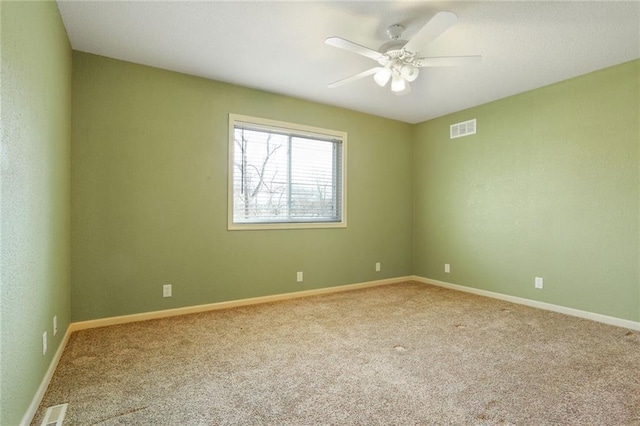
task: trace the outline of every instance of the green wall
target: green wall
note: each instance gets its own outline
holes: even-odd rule
[[[254,90],[74,51],[73,62],[72,191],[72,320],[77,321],[362,282],[411,274],[412,226],[412,126],[404,123]],[[348,228],[342,229],[227,231],[227,154],[229,113],[243,114],[348,132],[347,192]],[[173,284],[173,298],[162,298],[162,284]],[[296,271],[304,271],[304,283],[296,284]],[[374,272],[375,262],[382,262],[382,272]]]
[[[413,272],[420,276],[636,321],[640,320],[639,230],[640,61],[638,60],[419,124],[415,129],[414,170],[414,251]],[[449,125],[477,117],[477,135],[449,140]],[[536,290],[533,285],[535,276],[544,277],[544,290]],[[451,274],[444,274],[443,263],[451,263]]]
[[[413,126],[331,107],[74,51],[72,181],[72,313],[75,321],[317,288],[412,274],[637,321],[640,317],[639,238],[639,61],[631,62]],[[348,131],[348,228],[328,230],[226,231],[226,191],[227,119],[230,112]],[[477,117],[478,135],[449,141],[449,124]],[[162,299],[161,285],[173,283],[174,297]],[[533,289],[534,276],[545,278],[545,290]],[[295,284],[295,271],[305,271],[305,284]],[[372,271],[377,260],[383,263],[382,273]],[[450,275],[443,272],[444,262],[453,265]]]
[[[56,4],[52,2],[1,2],[1,112],[2,134],[0,150],[1,157],[0,240],[0,325],[1,329],[0,368],[0,425],[17,425],[27,410],[65,333],[70,321],[70,142],[71,86],[71,49]],[[42,356],[42,333],[48,332],[48,352]],[[53,336],[52,319],[55,314],[58,319],[58,334]]]

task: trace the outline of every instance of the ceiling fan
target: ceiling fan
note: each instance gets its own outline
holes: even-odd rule
[[[457,23],[457,17],[453,12],[441,11],[436,14],[408,41],[399,39],[405,28],[398,24],[392,25],[387,29],[387,33],[391,40],[380,47],[379,52],[339,37],[330,37],[325,40],[326,44],[362,55],[377,61],[380,66],[375,67],[338,81],[328,84],[329,88],[337,87],[367,76],[373,75],[375,82],[383,88],[391,79],[391,91],[399,95],[408,93],[410,89],[409,83],[415,81],[419,73],[419,68],[437,66],[452,66],[465,65],[478,62],[483,58],[479,55],[467,56],[437,57],[417,57],[419,49],[425,47],[450,28]]]

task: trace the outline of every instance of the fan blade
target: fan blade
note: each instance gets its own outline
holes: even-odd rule
[[[372,59],[376,61],[384,56],[381,53],[360,45],[339,37],[330,37],[325,40],[326,44],[352,52]]]
[[[382,68],[380,67],[375,67],[368,70],[364,71],[360,73],[335,82],[331,83],[326,87],[330,88],[334,88],[351,82],[370,75],[374,74]]]
[[[438,13],[421,28],[407,43],[403,49],[409,52],[416,53],[422,48],[425,47],[439,36],[445,32],[457,22],[457,17],[454,13],[442,11]]]
[[[478,55],[471,56],[465,56],[443,57],[419,58],[414,60],[412,64],[417,67],[461,66],[476,63],[482,61],[482,56]]]

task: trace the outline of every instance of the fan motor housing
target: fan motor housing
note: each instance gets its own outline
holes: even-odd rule
[[[406,40],[395,39],[397,40],[392,40],[384,44],[379,48],[379,52],[384,53],[382,54],[387,54],[391,57],[397,57],[401,51],[403,47],[407,42]],[[395,53],[396,50],[399,53]]]

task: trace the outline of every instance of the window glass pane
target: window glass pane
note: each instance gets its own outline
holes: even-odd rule
[[[294,137],[292,141],[292,160],[291,185],[292,197],[291,214],[296,217],[305,218],[322,218],[327,220],[336,219],[336,212],[334,182],[334,143],[330,142],[313,140]]]
[[[234,141],[235,145],[234,154],[234,220],[240,222],[250,221],[254,218],[286,219],[289,215],[287,201],[288,136],[248,130],[236,129]]]

